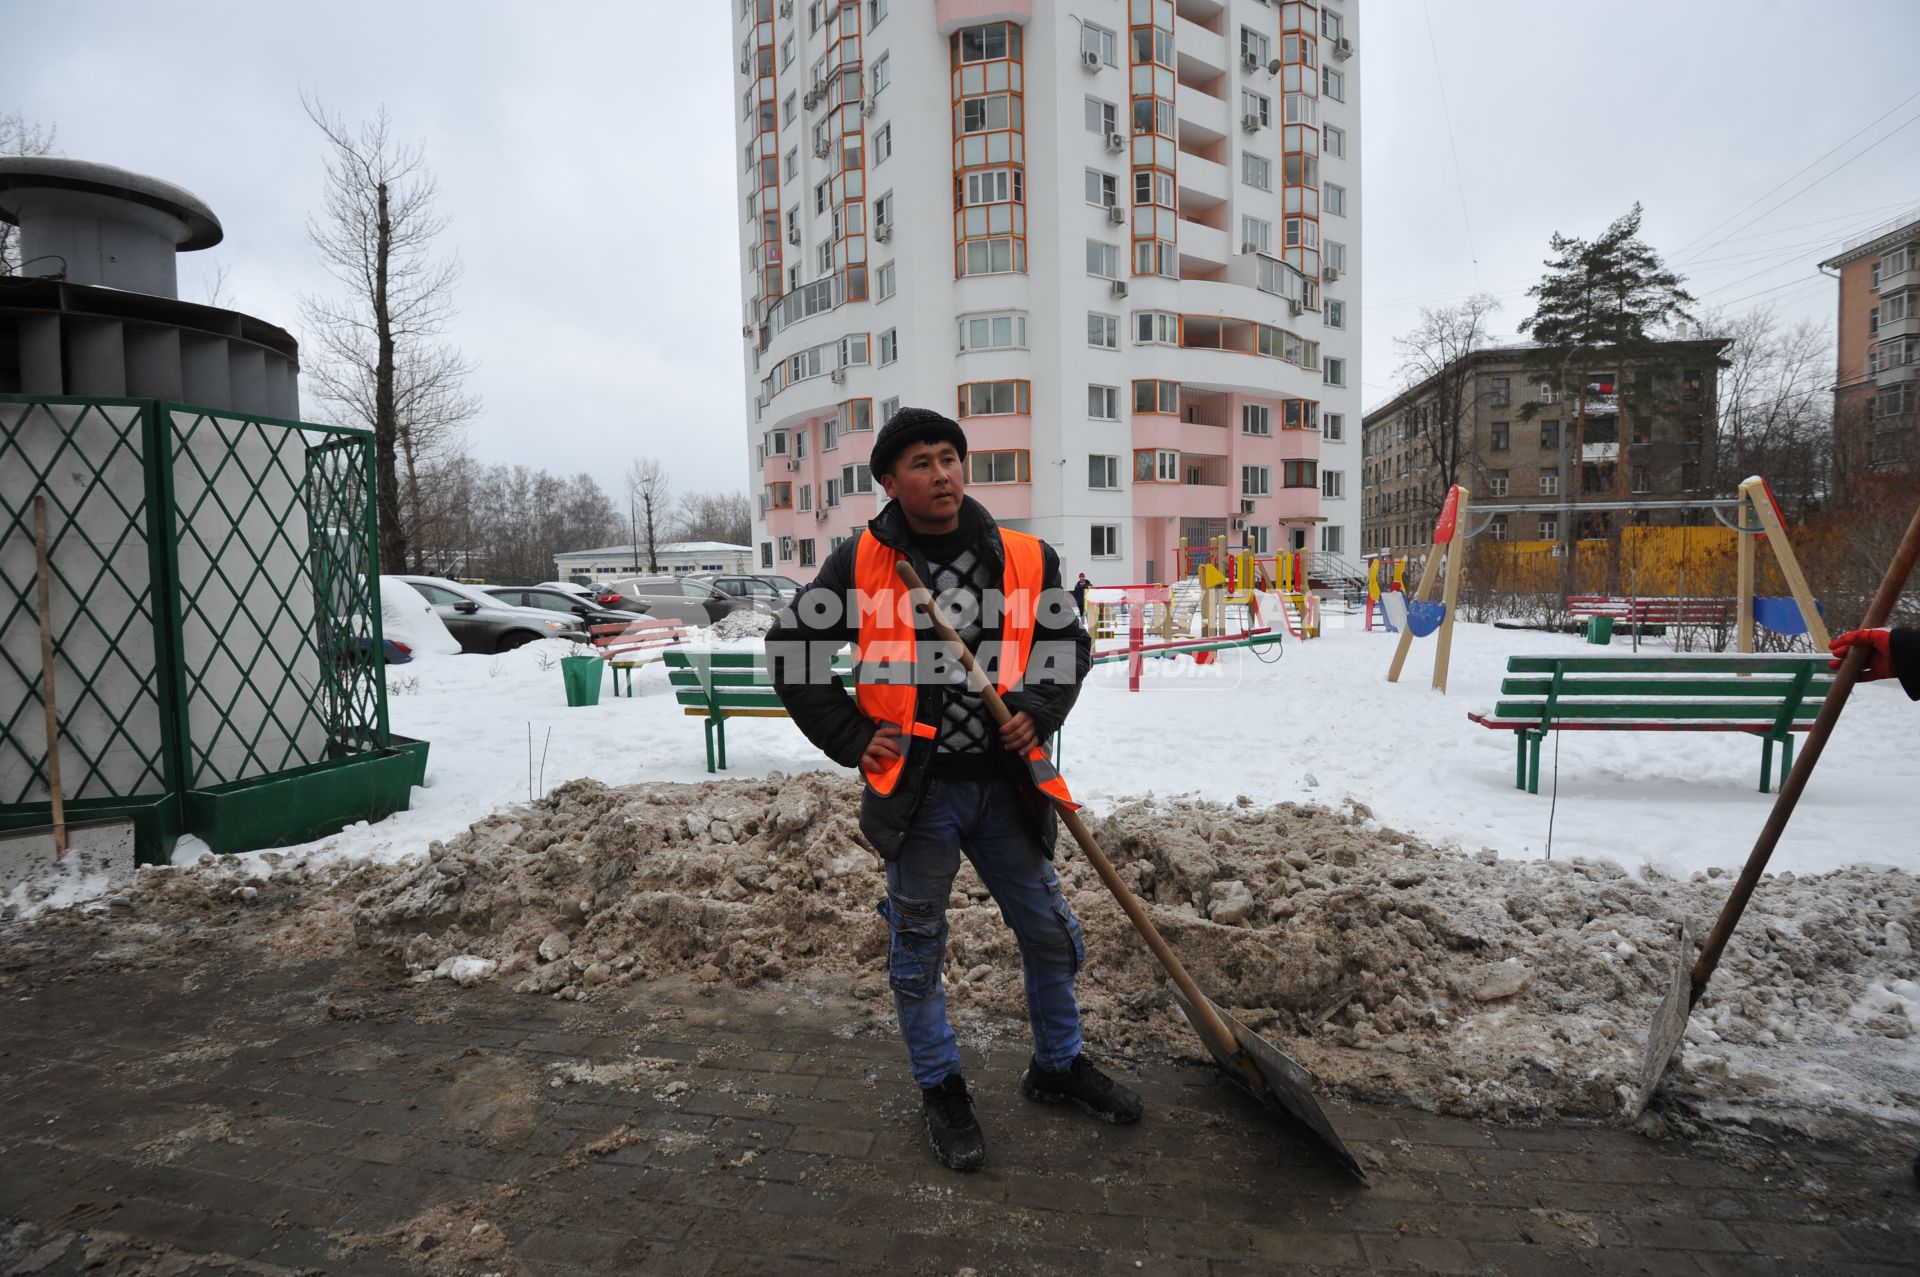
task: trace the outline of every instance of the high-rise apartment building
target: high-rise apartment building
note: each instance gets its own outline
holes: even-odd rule
[[[1866,472],[1911,470],[1920,464],[1920,409],[1915,402],[1920,380],[1920,218],[1910,213],[1847,243],[1839,253],[1819,264],[1838,278],[1837,374],[1834,392],[1835,484],[1844,492],[1850,480]]]
[[[1173,578],[1180,539],[1352,554],[1359,530],[1359,90],[1355,0],[1323,5],[1233,0],[735,0],[746,384],[760,563],[801,577],[870,518],[883,498],[865,465],[873,432],[899,404],[935,407],[962,421],[970,441],[970,489],[1001,521],[1054,543],[1067,570],[1112,583]]]

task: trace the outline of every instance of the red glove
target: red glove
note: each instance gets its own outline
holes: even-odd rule
[[[1850,631],[1833,639],[1829,647],[1835,659],[1830,661],[1830,669],[1838,669],[1849,648],[1857,646],[1866,648],[1870,655],[1859,676],[1863,682],[1891,677],[1894,673],[1889,646],[1889,631],[1883,628]]]

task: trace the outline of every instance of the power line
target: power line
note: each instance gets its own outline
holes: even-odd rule
[[[1478,266],[1462,172],[1450,118],[1450,113],[1440,61],[1431,21],[1431,12],[1429,6],[1423,8],[1434,66],[1455,173],[1457,190],[1462,211],[1463,224],[1468,242],[1470,260],[1474,268],[1476,287],[1478,283],[1477,270]]]

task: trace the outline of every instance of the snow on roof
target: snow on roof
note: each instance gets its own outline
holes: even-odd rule
[[[656,554],[690,553],[694,554],[721,553],[752,554],[752,546],[713,541],[690,541],[686,542],[662,542],[656,548]],[[559,553],[556,558],[571,559],[589,557],[604,557],[620,555],[630,556],[639,548],[631,545],[618,545]]]

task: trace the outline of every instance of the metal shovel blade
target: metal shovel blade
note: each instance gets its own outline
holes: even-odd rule
[[[1238,1059],[1228,1054],[1210,1036],[1177,986],[1170,992],[1223,1071],[1267,1107],[1277,1109],[1296,1119],[1317,1137],[1344,1169],[1362,1184],[1369,1182],[1366,1171],[1341,1139],[1314,1096],[1316,1076],[1208,999],[1216,1015],[1229,1026],[1241,1051]],[[1263,1085],[1256,1086],[1242,1067],[1241,1060],[1251,1063]]]
[[[1629,1109],[1629,1121],[1637,1121],[1644,1112],[1665,1071],[1667,1065],[1683,1040],[1691,1008],[1692,994],[1691,972],[1697,957],[1697,946],[1685,921],[1679,925],[1678,949],[1667,992],[1654,1017],[1634,1099]]]

